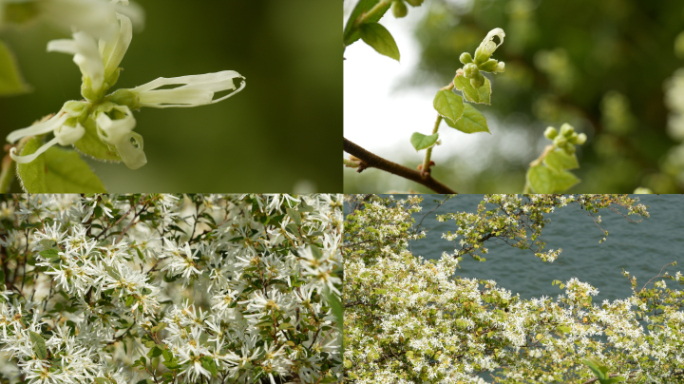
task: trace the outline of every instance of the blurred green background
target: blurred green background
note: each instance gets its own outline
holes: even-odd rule
[[[421,7],[424,15],[413,31],[421,50],[417,69],[409,78],[398,80],[406,88],[433,85],[435,90],[449,83],[460,63],[459,56],[463,51],[473,52],[487,32],[501,26],[506,32],[505,42],[492,57],[506,62],[506,72],[492,79],[492,107],[477,107],[497,121],[500,128],[486,139],[478,159],[464,159],[457,155],[433,169],[433,176],[462,193],[522,192],[528,163],[535,159],[549,141],[543,138],[543,131],[549,124],[558,127],[566,121],[589,136],[589,142],[577,150],[581,168],[573,172],[583,181],[568,192],[609,193],[630,193],[640,186],[650,188],[656,193],[679,193],[684,192],[684,101],[684,72],[680,73],[679,86],[670,87],[670,79],[684,63],[684,1],[603,0],[553,1],[549,0],[426,0]],[[345,172],[345,192],[381,192],[398,188],[430,192],[416,183],[396,184],[397,177],[375,170],[368,170],[359,175],[348,168]],[[422,161],[423,153],[391,159],[413,168]],[[482,167],[472,167],[472,161],[487,165]],[[393,17],[390,10],[383,20]]]
[[[342,69],[339,21],[343,10],[338,1],[302,0],[257,0],[189,1],[139,0],[147,15],[144,31],[134,34],[130,47],[121,65],[124,69],[118,82],[112,90],[137,86],[161,77],[173,77],[234,69],[247,78],[247,86],[242,92],[218,104],[193,108],[165,109],[146,108],[134,114],[138,122],[135,131],[143,135],[148,163],[134,172],[122,164],[111,164],[88,160],[110,192],[291,192],[296,189],[312,192],[338,192],[343,189],[339,153],[342,130]],[[46,24],[34,24],[24,28],[0,31],[0,36],[15,52],[25,79],[34,89],[32,93],[19,96],[0,98],[0,136],[4,138],[10,131],[28,126],[43,116],[58,111],[66,100],[80,99],[80,71],[68,55],[45,52],[48,40],[70,37]],[[21,191],[19,184],[15,183],[12,191]]]

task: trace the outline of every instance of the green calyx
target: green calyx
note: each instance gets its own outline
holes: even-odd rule
[[[138,94],[127,89],[119,89],[107,97],[106,100],[121,105],[125,105],[132,110],[140,110],[140,103]]]

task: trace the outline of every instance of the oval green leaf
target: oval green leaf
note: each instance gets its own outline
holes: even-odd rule
[[[437,133],[430,135],[424,135],[420,133],[414,132],[411,138],[411,143],[416,150],[417,151],[428,148],[434,145],[438,138],[439,134]]]
[[[0,41],[0,96],[9,96],[28,92],[32,89],[24,81],[19,71],[14,55],[4,43],[5,42]]]
[[[464,107],[463,98],[449,90],[440,90],[435,96],[433,103],[435,110],[443,117],[450,120],[455,123],[460,119],[464,111]]]
[[[572,169],[579,168],[579,164],[575,155],[571,155],[567,154],[564,150],[560,149],[556,149],[548,154],[545,158],[544,161],[547,166],[557,171],[562,171]]]
[[[80,157],[76,152],[63,150],[57,147],[52,147],[30,163],[18,164],[17,171],[19,177],[25,190],[30,193],[107,193],[98,177],[94,174],[90,168]],[[22,151],[21,156],[32,154],[44,143],[38,138],[32,138],[27,142]]]
[[[45,341],[41,335],[35,332],[29,331],[30,339],[33,344],[33,350],[39,359],[44,360],[47,358],[47,351]]]
[[[380,0],[360,0],[355,7],[350,16],[346,24],[343,35],[345,45],[348,46],[352,44],[361,37],[358,28],[354,25],[356,21],[363,13],[368,11],[378,4]],[[367,19],[367,22],[378,22],[391,6],[391,2],[388,3]]]
[[[535,193],[541,194],[556,193],[561,193],[572,187],[580,181],[576,176],[571,173],[566,171],[558,172],[543,165],[537,165],[539,166],[530,167],[527,174],[527,180]]]
[[[400,54],[395,41],[389,31],[384,27],[378,23],[366,23],[359,27],[361,37],[364,42],[373,48],[379,53],[399,61],[400,59]]]
[[[531,187],[534,193],[543,194],[553,193],[554,189],[554,184],[552,172],[550,169],[545,166],[541,165],[536,165],[538,166],[530,167],[527,173],[527,180]]]
[[[466,133],[485,132],[490,133],[486,119],[479,111],[469,104],[464,104],[464,111],[462,117],[455,123],[451,123],[449,119],[445,119],[447,125],[460,131]]]
[[[491,93],[491,84],[488,78],[485,75],[485,83],[480,88],[476,89],[472,86],[469,79],[457,74],[453,81],[455,88],[462,92],[466,100],[470,102],[490,105]]]

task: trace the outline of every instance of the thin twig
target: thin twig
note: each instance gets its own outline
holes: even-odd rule
[[[438,193],[456,194],[457,192],[433,178],[431,175],[408,168],[383,158],[370,152],[345,138],[344,139],[344,151],[362,160],[362,164],[357,171],[360,172],[367,168],[371,167],[379,169],[418,183],[427,187]]]

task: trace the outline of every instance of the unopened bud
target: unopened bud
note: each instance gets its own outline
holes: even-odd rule
[[[493,72],[496,70],[497,66],[497,60],[491,59],[484,63],[480,65],[479,64],[479,69],[480,69],[487,72]]]
[[[558,136],[558,132],[556,128],[550,126],[545,130],[544,135],[545,137],[550,140],[554,140],[554,138]]]
[[[498,62],[497,67],[495,72],[498,73],[503,73],[505,70],[505,63],[503,62]]]
[[[406,16],[408,12],[408,9],[406,5],[403,0],[395,0],[393,3],[392,10],[395,17],[396,18],[402,18]]]
[[[416,7],[422,5],[422,3],[425,1],[423,0],[406,0],[411,6]]]
[[[462,64],[469,64],[473,62],[472,56],[467,52],[463,52],[465,53],[462,53],[459,59]]]
[[[479,74],[479,70],[477,65],[470,63],[471,64],[466,64],[464,67],[464,74],[466,78],[470,78],[471,79],[475,77]]]
[[[565,136],[559,135],[554,138],[553,142],[556,147],[560,148],[564,147],[567,142],[567,140]]]
[[[582,133],[579,133],[576,142],[577,145],[582,145],[586,142],[587,138],[586,134]]]
[[[574,128],[570,125],[566,123],[564,123],[561,127],[561,128],[560,132],[562,136],[568,137],[572,135],[573,132],[574,134]]]
[[[483,86],[485,82],[485,80],[484,76],[480,73],[478,72],[475,77],[471,78],[470,81],[471,85],[475,88],[479,88]]]
[[[563,147],[563,150],[569,155],[573,155],[576,151],[576,147],[573,145],[569,143],[565,143],[567,144]]]

